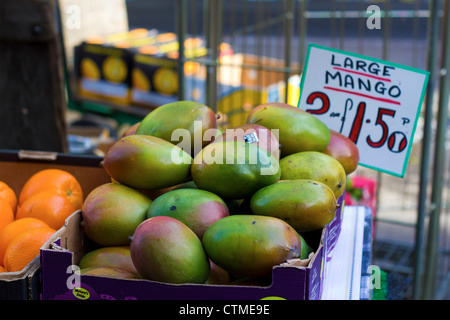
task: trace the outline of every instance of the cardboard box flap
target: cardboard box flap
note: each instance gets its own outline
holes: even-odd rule
[[[41,249],[46,249],[60,251],[67,251],[73,253],[73,259],[72,264],[77,264],[79,260],[86,252],[85,248],[84,243],[83,231],[81,230],[82,212],[80,209],[71,215],[67,218],[63,227],[56,232],[55,237],[52,237],[53,241],[47,242]]]

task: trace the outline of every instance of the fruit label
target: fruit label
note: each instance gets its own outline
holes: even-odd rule
[[[89,299],[90,295],[90,292],[86,289],[79,287],[78,288],[74,288],[72,291],[73,295],[77,298],[82,300],[86,300]]]
[[[244,136],[244,141],[248,143],[258,143],[259,141],[258,137],[256,133],[257,132],[252,132]]]
[[[298,107],[316,116],[330,128],[347,136],[357,145],[360,155],[360,165],[401,177],[404,176],[412,147],[414,135],[430,72],[394,63],[322,46],[311,44],[308,49],[307,57],[300,87],[301,90]]]

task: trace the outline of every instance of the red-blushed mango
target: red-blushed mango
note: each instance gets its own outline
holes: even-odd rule
[[[321,151],[325,149],[329,142],[330,138],[330,132],[327,126],[316,117],[300,109],[284,103],[267,103],[256,107],[251,111],[247,118],[247,123],[257,124],[265,127],[271,130],[279,129],[279,136],[278,140],[281,146],[281,158],[291,154],[303,151]]]
[[[205,190],[185,188],[171,191],[162,195],[155,199],[149,207],[147,217],[149,218],[159,216],[168,216],[179,220],[191,229],[201,240],[206,229],[216,221],[230,215],[226,204],[220,197],[213,193]]]
[[[344,169],[347,175],[355,171],[356,170],[360,159],[359,155],[359,151],[355,143],[350,139],[344,135],[336,131],[330,129],[331,136],[330,137],[330,141],[328,145],[322,152],[334,158],[340,162]]]
[[[98,267],[108,267],[117,268],[131,272],[138,273],[131,259],[130,250],[129,246],[112,246],[110,247],[102,247],[91,251],[85,254],[80,260],[78,264],[80,269],[84,269]]]
[[[328,185],[334,193],[337,200],[344,192],[346,187],[346,173],[339,161],[324,153],[312,151],[306,151],[290,155],[280,160],[281,176],[280,180],[311,179]]]
[[[277,218],[267,216],[249,215],[232,215],[219,220],[207,229],[203,237],[203,244],[206,251],[211,260],[220,267],[227,271],[231,276],[238,277],[261,277],[270,275],[274,266],[285,262],[290,259],[299,258],[301,253],[301,240],[299,234],[287,223]]]
[[[194,101],[176,101],[161,106],[150,112],[141,122],[136,131],[136,134],[150,135],[161,138],[174,144],[180,143],[180,137],[174,130],[181,129],[187,130],[189,137],[183,136],[184,139],[189,139],[189,141],[181,141],[184,147],[183,150],[189,153],[192,157],[213,140],[217,129],[217,122],[216,115],[212,109],[205,105]],[[208,133],[215,133],[211,136],[205,134],[209,129],[213,129]]]
[[[249,197],[255,192],[263,187],[278,181],[281,174],[278,160],[273,157],[273,155],[254,144],[250,144],[242,141],[224,141],[220,142],[213,142],[202,150],[194,159],[191,169],[191,175],[194,182],[199,189],[206,190],[215,193],[224,200],[237,199],[243,199]]]
[[[233,128],[227,129],[213,141],[215,142],[228,141],[242,141],[250,143],[254,143],[263,149],[267,151],[273,155],[278,161],[280,157],[280,148],[277,136],[270,130],[260,125],[254,124],[246,124]]]
[[[203,248],[202,243],[195,233],[183,223],[175,218],[164,216],[157,216],[146,220],[138,226],[132,238],[130,247],[132,260],[136,268],[141,276],[146,279],[155,281],[178,284],[185,283],[205,283],[209,276],[210,270],[209,260]]]
[[[102,164],[109,175],[116,181],[120,183],[136,189],[161,189],[171,187],[187,181],[190,175],[190,168],[192,161],[192,157],[177,146],[165,140],[153,136],[136,134],[127,136],[120,139],[112,145],[105,155]]]
[[[294,228],[299,233],[308,231],[312,231],[321,229],[332,221],[336,213],[337,203],[333,191],[326,185],[317,181],[302,179],[297,180],[285,180],[263,188],[254,194],[250,201],[250,207],[255,215],[269,216],[278,218],[284,221]]]
[[[140,122],[138,122],[132,125],[127,129],[125,130],[121,136],[122,137],[124,137],[130,135],[136,134],[136,131],[138,127],[140,124]]]
[[[109,183],[98,186],[89,193],[84,202],[82,212],[82,224],[84,232],[93,241],[102,246],[114,246],[129,245],[129,237],[132,236],[137,226],[147,218],[147,211],[151,203],[150,199],[141,193],[127,186],[117,183]]]

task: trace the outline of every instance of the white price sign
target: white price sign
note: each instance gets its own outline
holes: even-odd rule
[[[404,177],[412,145],[413,138],[422,103],[426,90],[429,72],[348,52],[312,44],[309,47],[301,83],[301,91],[298,107],[316,116],[330,128],[345,135],[355,142],[359,150],[361,165],[397,176]]]

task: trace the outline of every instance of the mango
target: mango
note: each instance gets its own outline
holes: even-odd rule
[[[150,280],[168,283],[180,284],[183,283],[205,283],[209,276],[210,270],[209,260],[203,248],[201,240],[197,237],[195,233],[183,223],[175,218],[163,216],[159,216],[147,219],[139,225],[131,239],[130,251],[132,260],[141,277]]]
[[[132,135],[136,134],[136,131],[137,129],[140,124],[140,122],[138,122],[132,125],[128,128],[122,133],[121,137],[126,137],[124,136]]]
[[[128,279],[141,279],[140,275],[134,272],[113,267],[92,267],[88,268],[82,269],[80,271],[80,275],[89,275],[105,277],[109,278]]]
[[[225,130],[222,134],[215,138],[214,142],[227,141],[242,141],[250,143],[254,143],[263,149],[267,151],[273,155],[278,161],[280,157],[280,148],[277,136],[271,131],[265,127],[255,124],[246,124],[237,127]]]
[[[274,266],[287,261],[288,259],[299,258],[301,253],[301,240],[298,233],[287,223],[277,218],[267,216],[247,215],[232,215],[219,220],[207,229],[203,237],[203,243],[205,250],[212,261],[220,267],[224,269],[233,277],[262,277],[270,275]]]
[[[78,264],[80,269],[84,269],[98,267],[108,267],[117,268],[131,272],[137,273],[131,258],[129,245],[126,246],[119,246],[103,247],[95,249],[83,255]]]
[[[171,187],[187,181],[190,176],[190,168],[192,161],[192,157],[181,149],[171,143],[156,137],[145,135],[131,135],[122,138],[112,145],[105,155],[102,164],[107,173],[116,181],[122,184],[138,189],[161,189]]]
[[[339,161],[328,155],[320,152],[307,151],[290,155],[280,160],[281,176],[281,180],[307,179],[314,180],[324,183],[331,188],[335,195],[336,199],[340,197],[344,193],[346,186],[346,173]]]
[[[147,197],[141,193],[127,186],[117,183],[108,183],[99,186],[92,190],[85,199],[82,210],[82,226],[85,234],[93,241],[102,246],[120,246],[129,244],[129,237],[132,236],[137,226],[147,218],[147,211],[152,201]]]
[[[309,255],[315,251],[308,245],[309,244],[305,241],[304,237],[300,234],[299,235],[301,239],[301,254],[300,259],[308,259]]]
[[[225,141],[221,142],[215,142],[207,146],[195,157],[191,167],[191,175],[194,182],[198,188],[212,192],[216,194],[224,200],[235,199],[241,199],[249,197],[256,191],[265,186],[269,185],[278,181],[281,174],[278,161],[271,154],[254,144],[250,144],[242,141]]]
[[[323,151],[327,146],[330,139],[330,132],[328,128],[324,123],[314,116],[298,108],[282,103],[268,103],[255,107],[250,113],[247,119],[247,123],[257,124],[265,127],[271,130],[279,129],[279,142],[281,146],[281,157],[304,151]]]
[[[344,169],[347,175],[348,175],[356,170],[360,159],[359,155],[359,151],[355,143],[350,139],[346,136],[336,131],[330,129],[331,136],[330,137],[330,141],[326,148],[322,152],[334,158],[340,162]]]
[[[147,215],[148,218],[159,216],[169,216],[179,220],[191,229],[201,240],[206,229],[216,221],[229,215],[228,207],[221,198],[215,194],[205,190],[185,188],[187,189],[179,189],[168,192],[155,199],[149,207]]]
[[[275,184],[263,188],[254,194],[250,201],[250,205],[252,212],[256,215],[275,217],[284,221],[294,228],[298,232],[312,231],[321,229],[332,221],[336,213],[337,203],[333,191],[326,185],[320,182],[306,179],[300,179],[298,180],[291,180],[281,181]]]
[[[182,149],[193,157],[196,154],[213,140],[217,130],[217,123],[216,116],[213,110],[207,106],[197,102],[191,101],[177,101],[160,106],[144,117],[137,129],[135,134],[148,135],[158,137],[174,144],[179,144]],[[181,142],[179,138],[184,138]]]

